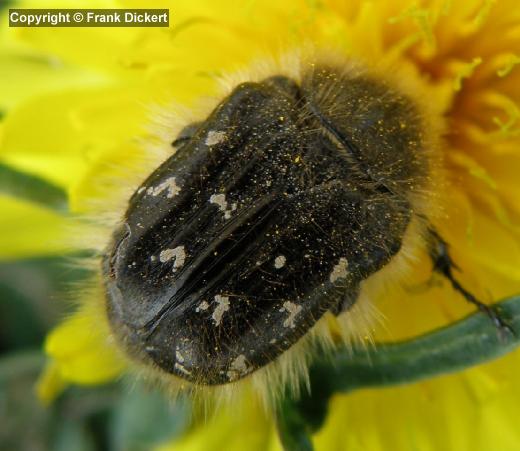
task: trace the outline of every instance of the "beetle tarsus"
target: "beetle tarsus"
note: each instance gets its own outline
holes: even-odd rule
[[[448,245],[438,233],[437,231],[432,228],[429,230],[430,236],[430,247],[429,251],[433,266],[433,270],[439,273],[449,280],[453,289],[463,296],[465,300],[475,306],[481,312],[489,317],[497,329],[501,339],[506,339],[507,336],[516,335],[513,329],[503,317],[496,307],[484,303],[479,300],[458,281],[453,274],[453,269],[459,269],[452,259],[449,253]]]

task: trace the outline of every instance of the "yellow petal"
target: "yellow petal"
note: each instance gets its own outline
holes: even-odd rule
[[[520,372],[520,353],[516,352],[498,361],[454,375],[445,376],[429,381],[405,386],[361,391],[348,395],[337,395],[332,401],[328,418],[324,427],[313,439],[317,450],[354,450],[387,451],[391,450],[444,451],[466,450],[487,451],[494,449],[513,451],[517,449],[520,438],[520,432],[514,423],[520,412],[517,400],[520,392],[517,382]]]
[[[0,151],[2,156],[8,164],[46,178],[63,187],[70,187],[104,149],[113,145],[114,141],[130,141],[141,132],[145,114],[137,96],[129,89],[105,89],[92,90],[86,89],[80,91],[62,91],[56,94],[35,98],[9,113],[5,120]]]
[[[68,230],[65,217],[41,206],[33,203],[0,194],[0,210],[2,214],[2,220],[0,224],[0,260],[46,255],[59,254],[70,251],[67,241]]]
[[[117,67],[118,61],[114,56],[129,48],[141,32],[139,28],[110,28],[96,27],[74,28],[8,28],[7,26],[3,29],[2,38],[5,42],[22,44],[27,48],[31,48],[45,55],[52,56],[58,61],[64,61],[78,67],[89,67],[101,72],[107,69],[113,69]],[[17,1],[16,8],[118,8],[117,2],[109,0],[69,0],[53,1],[51,7],[48,2],[40,0],[24,0]]]
[[[250,451],[282,451],[273,422],[254,398],[245,396],[237,406],[219,408],[215,415],[206,420],[201,419],[198,425],[192,428],[188,434],[178,440],[156,447],[154,451],[218,451],[222,450],[231,451],[242,451],[246,449]]]
[[[62,377],[59,366],[55,361],[51,361],[47,363],[46,367],[38,380],[36,386],[36,393],[41,402],[45,405],[49,404],[66,388],[68,384]]]
[[[0,109],[5,113],[14,108],[19,104],[29,99],[57,91],[79,86],[85,87],[94,86],[106,83],[107,78],[90,70],[72,66],[61,62],[51,55],[47,55],[39,53],[20,45],[3,46],[0,56],[0,63],[3,81],[0,85]]]
[[[125,361],[119,353],[109,333],[107,324],[102,311],[95,308],[100,303],[101,299],[90,299],[91,302],[53,330],[48,336],[45,343],[45,351],[55,363],[62,379],[70,383],[85,384],[96,384],[108,382],[120,376],[126,365]],[[89,296],[99,296],[98,290]]]

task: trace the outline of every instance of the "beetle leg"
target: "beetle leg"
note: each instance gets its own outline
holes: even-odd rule
[[[479,300],[461,284],[453,274],[453,269],[460,270],[451,258],[449,251],[449,247],[445,240],[441,237],[435,229],[429,228],[429,254],[433,264],[433,270],[446,278],[451,284],[454,290],[461,294],[465,300],[473,305],[480,311],[489,317],[498,330],[501,336],[505,334],[511,334],[515,335],[514,331],[502,316],[496,307],[484,303]]]

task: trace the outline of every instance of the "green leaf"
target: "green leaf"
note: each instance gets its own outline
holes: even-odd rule
[[[309,435],[319,429],[325,421],[330,397],[336,393],[343,393],[362,388],[377,387],[408,383],[461,370],[501,356],[517,348],[520,344],[520,296],[516,296],[496,304],[499,313],[515,333],[497,329],[489,317],[481,313],[475,313],[455,323],[422,336],[407,341],[387,344],[377,344],[373,349],[338,349],[330,359],[317,359],[310,368],[311,394],[305,394],[297,401],[288,396],[281,404],[277,417],[282,442],[287,450],[312,449],[302,448],[298,444],[305,440],[309,441]]]
[[[36,347],[41,343],[45,334],[45,328],[36,311],[30,301],[20,292],[3,283],[0,265],[0,352],[19,350],[32,346]]]
[[[14,6],[15,2],[14,0],[2,0],[0,3],[0,11],[3,11],[1,10],[6,9],[11,6]]]
[[[66,211],[68,207],[67,195],[65,191],[59,187],[37,176],[25,173],[17,170],[3,163],[0,163],[0,193],[4,193],[14,197],[22,198],[45,206],[58,211]]]
[[[71,302],[55,302],[59,299],[71,299],[70,289],[92,276],[92,271],[79,265],[80,258],[89,257],[89,253],[77,253],[57,257],[48,257],[27,259],[14,261],[0,262],[0,352],[11,352],[29,347],[34,348],[40,347],[47,330],[64,317],[72,307]]]
[[[183,431],[188,425],[189,412],[188,404],[181,399],[173,401],[165,397],[163,393],[155,389],[148,389],[141,384],[136,383],[130,391],[126,391],[125,395],[114,410],[111,427],[112,439],[111,448],[115,451],[146,451],[163,442],[172,439]]]
[[[26,450],[44,451],[47,437],[47,431],[51,422],[49,417],[34,396],[33,388],[36,378],[44,363],[44,355],[38,351],[13,352],[10,356],[0,356],[0,450]]]
[[[53,442],[52,451],[68,451],[72,450],[77,451],[96,451],[95,443],[84,424],[76,420],[65,418],[60,422],[56,428],[55,436]]]
[[[277,428],[280,439],[285,450],[290,451],[312,451],[313,447],[305,420],[305,419],[301,414],[298,406],[294,403],[286,402],[282,404],[282,408],[277,417]]]

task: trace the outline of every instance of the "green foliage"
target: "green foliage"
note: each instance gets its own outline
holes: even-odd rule
[[[0,163],[0,193],[24,199],[58,211],[66,211],[68,205],[66,192],[59,187],[39,177],[21,172],[7,165]]]
[[[424,379],[465,369],[503,355],[517,348],[520,344],[520,335],[513,331],[520,331],[520,296],[516,296],[496,304],[501,316],[506,320],[512,331],[498,330],[489,317],[481,313],[475,313],[456,323],[411,340],[398,343],[379,344],[369,349],[339,349],[331,359],[315,361],[310,370],[311,392],[296,400],[288,397],[282,402],[278,415],[278,426],[282,441],[287,450],[313,449],[308,446],[310,434],[318,430],[325,421],[330,397],[336,393],[346,393],[357,389],[409,383]]]

